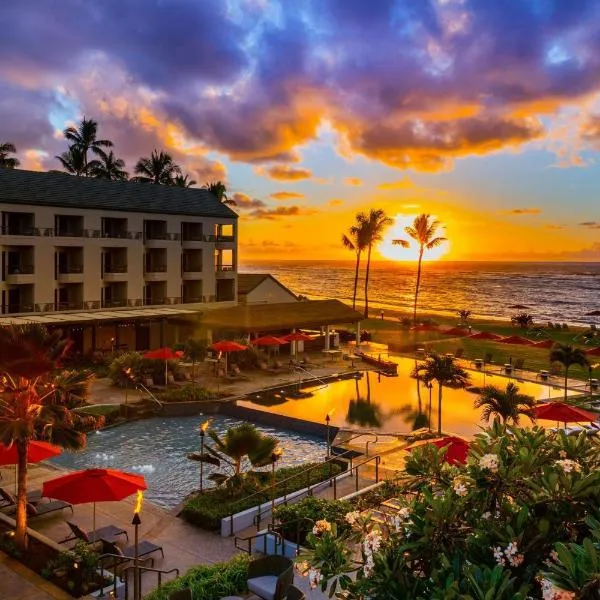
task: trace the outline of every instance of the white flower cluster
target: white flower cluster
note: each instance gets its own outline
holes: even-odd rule
[[[326,519],[321,520],[317,520],[313,528],[312,533],[317,536],[321,536],[323,533],[330,532],[332,528],[330,523]]]
[[[362,543],[362,548],[365,559],[365,562],[363,568],[364,577],[368,577],[373,573],[374,567],[374,559],[373,554],[379,550],[381,546],[382,538],[378,531],[373,530],[366,535]]]
[[[296,563],[295,567],[298,573],[302,576],[308,576],[309,583],[310,589],[316,589],[321,581],[323,580],[323,576],[320,570],[311,566],[307,561],[304,561]]]
[[[581,472],[581,467],[579,463],[573,460],[569,459],[561,459],[563,460],[558,460],[554,463],[562,469],[564,473]]]
[[[559,453],[560,458],[562,459],[567,458],[568,455],[566,451],[564,450],[560,450]]]
[[[358,511],[353,511],[346,513],[346,514],[344,518],[346,522],[352,526],[353,526],[360,517],[360,512]]]
[[[453,489],[456,495],[460,497],[463,497],[467,495],[469,490],[468,489],[465,478],[460,476],[454,478],[453,483]]]
[[[499,545],[493,549],[494,558],[499,565],[517,567],[523,563],[524,559],[524,555],[518,552],[518,546],[516,541],[509,543],[504,550]]]
[[[403,524],[409,521],[411,515],[411,511],[408,507],[404,507],[400,509],[394,516],[393,522],[394,526],[396,532],[399,532]]]
[[[573,600],[575,597],[575,592],[563,590],[557,588],[549,581],[545,579],[541,579],[542,596],[544,600]]]
[[[489,470],[493,473],[497,473],[499,466],[499,457],[495,454],[486,454],[482,456],[479,462],[479,466],[483,469]]]

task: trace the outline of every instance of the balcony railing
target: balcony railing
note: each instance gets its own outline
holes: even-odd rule
[[[144,271],[146,273],[163,273],[167,272],[167,265],[146,265]]]
[[[127,269],[127,265],[105,265],[104,269],[104,273],[116,273],[118,274],[127,273],[128,267]]]
[[[123,299],[117,298],[118,299],[103,300],[101,304],[101,308],[120,308],[129,306],[127,299]]]
[[[234,271],[234,266],[232,265],[215,265],[215,271],[218,272],[230,272]]]
[[[1,235],[28,236],[53,236],[54,232],[54,228],[43,228],[24,226],[5,226],[0,228]]]
[[[34,265],[9,265],[7,270],[9,275],[19,275],[23,274],[24,275],[34,274]]]
[[[202,272],[202,264],[184,264],[182,267],[182,272],[189,273],[195,273]]]
[[[146,241],[158,240],[159,241],[180,241],[181,237],[181,233],[169,233],[163,232],[165,233],[146,233],[144,237]]]
[[[113,239],[127,239],[134,240],[141,239],[142,235],[142,232],[136,231],[119,231],[87,230],[92,233],[88,237],[100,238]]]
[[[34,312],[34,304],[10,304],[3,307],[3,313],[6,314],[21,313]]]
[[[35,304],[35,312],[53,312],[58,311],[77,310],[81,310],[85,308],[89,308],[85,302],[81,301],[62,301],[64,302],[52,303],[41,303]]]
[[[187,241],[194,242],[201,242],[205,241],[206,236],[205,235],[201,233],[196,234],[190,233],[192,234],[184,233],[182,237],[182,241],[187,242]]]
[[[59,274],[82,274],[83,272],[83,265],[60,265],[58,271]]]
[[[181,297],[145,297],[144,300],[144,305],[172,305],[181,304]]]

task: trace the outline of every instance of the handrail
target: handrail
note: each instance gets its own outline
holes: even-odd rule
[[[177,567],[169,570],[162,570],[149,567],[144,567],[137,565],[132,565],[124,568],[121,577],[125,584],[125,595],[124,600],[128,600],[128,587],[129,589],[128,577],[123,576],[127,572],[134,568],[134,577],[139,577],[139,583],[141,584],[141,576],[143,572],[153,572],[157,574],[157,579],[158,583],[157,588],[160,589],[162,585],[162,576],[174,573],[179,577],[180,571]],[[138,584],[138,589],[141,589],[141,585]]]
[[[283,538],[277,531],[266,530],[268,531],[256,535],[244,537],[235,536],[234,541],[234,547],[251,555],[252,553],[252,541],[262,537],[263,541],[263,554],[267,554],[267,536],[271,535],[275,538],[274,541],[275,554],[277,554],[277,548],[281,546],[281,553],[284,554]],[[238,542],[247,542],[247,548],[238,545]]]
[[[279,535],[282,541],[282,555],[285,551],[285,539],[281,533],[275,529],[276,527],[282,530],[287,526],[291,525],[296,524],[296,555],[300,555],[300,523],[307,523],[315,525],[315,521],[307,517],[301,517],[297,519],[276,525],[275,523],[269,523],[267,527],[267,531],[274,535]]]
[[[330,385],[323,380],[299,364],[295,363],[293,365],[294,369],[308,374],[311,378],[313,380],[320,382],[323,386],[324,387],[328,387],[326,386]]]

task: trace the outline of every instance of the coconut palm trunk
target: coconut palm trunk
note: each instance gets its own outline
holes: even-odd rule
[[[27,479],[28,457],[28,449],[29,445],[28,441],[16,441],[17,455],[18,459],[17,466],[17,507],[16,520],[15,543],[19,548],[26,548],[27,542]]]
[[[369,305],[368,300],[368,291],[370,272],[370,266],[372,245],[369,244],[367,256],[366,270],[365,275],[365,287],[364,289],[365,293],[365,297],[364,318],[367,319],[368,317],[368,309]]]
[[[356,307],[356,299],[358,286],[359,270],[360,266],[361,254],[362,250],[360,251],[357,250],[356,257],[355,274],[354,278],[353,299],[352,308],[355,309]]]
[[[438,382],[438,434],[442,435],[442,391],[443,387],[441,383]]]
[[[422,262],[424,247],[421,245],[419,253],[418,263],[416,284],[414,301],[413,318],[413,325],[416,325],[417,317],[417,313],[418,297],[419,293],[421,276],[422,266]]]

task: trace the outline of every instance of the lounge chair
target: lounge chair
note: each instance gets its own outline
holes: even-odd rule
[[[284,598],[287,600],[306,600],[306,596],[302,590],[291,584],[288,588],[286,597]]]
[[[285,600],[289,586],[293,584],[294,573],[293,570],[293,562],[290,558],[276,555],[260,558],[252,561],[249,566],[247,584],[248,590],[264,600]]]
[[[59,543],[63,543],[74,540],[81,540],[90,543],[101,540],[105,542],[114,543],[123,534],[128,541],[128,536],[127,531],[114,525],[110,525],[91,531],[85,532],[74,523],[67,521],[67,524],[71,530],[72,536],[65,539]]]
[[[47,515],[48,514],[61,511],[67,508],[70,509],[73,515],[73,505],[67,502],[60,500],[53,500],[48,502],[41,502],[34,504],[28,502],[26,506],[27,510],[27,514],[30,519]]]
[[[122,557],[122,562],[127,562],[135,559],[135,547],[133,544],[122,549],[113,542],[107,542],[103,540],[102,553],[116,555]],[[154,567],[154,559],[151,555],[159,551],[164,559],[164,552],[162,546],[158,545],[146,540],[138,541],[138,559],[143,561],[146,560],[151,560],[151,566]]]
[[[0,487],[0,510],[6,508],[16,505],[17,499],[15,495]],[[27,493],[27,500],[29,503],[36,504],[42,500],[42,494],[40,490],[34,490]]]

